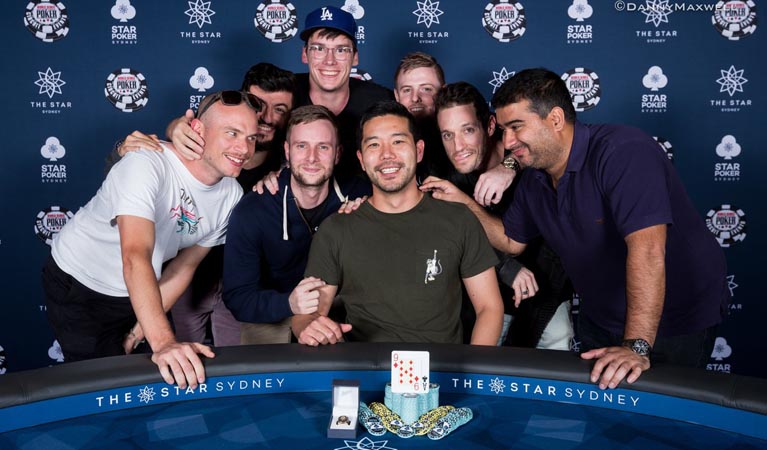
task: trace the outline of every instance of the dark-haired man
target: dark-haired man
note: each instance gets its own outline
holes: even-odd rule
[[[711,354],[717,327],[724,317],[729,297],[723,253],[692,204],[676,171],[651,137],[634,128],[615,125],[589,125],[578,122],[567,87],[557,74],[545,69],[527,69],[508,79],[492,97],[505,146],[526,170],[522,174],[514,201],[504,217],[505,235],[490,237],[511,253],[520,253],[531,239],[541,235],[554,248],[582,299],[578,327],[584,359],[597,359],[590,378],[602,388],[615,388],[624,378],[633,383],[653,360],[701,367]]]
[[[342,179],[361,173],[354,151],[357,147],[356,129],[363,112],[376,101],[392,99],[391,91],[375,83],[350,77],[353,66],[358,65],[359,59],[356,37],[357,25],[351,14],[333,6],[323,6],[309,13],[306,18],[304,28],[300,35],[304,43],[301,55],[302,62],[308,65],[308,73],[296,74],[295,106],[301,106],[311,104],[324,106],[336,115],[339,126],[342,149],[341,158],[336,169],[336,175]]]
[[[433,177],[427,178],[420,188],[425,191],[432,191],[434,198],[462,203],[468,206],[487,230],[502,232],[501,217],[508,207],[513,197],[513,188],[506,190],[500,202],[483,207],[471,197],[480,176],[490,170],[499,167],[513,175],[519,170],[514,159],[505,159],[503,144],[494,137],[496,121],[481,93],[469,83],[459,82],[444,86],[435,98],[435,109],[445,151],[455,170],[446,180]],[[501,292],[506,309],[505,325],[514,318],[505,341],[508,345],[561,350],[568,350],[573,333],[567,301],[569,284],[556,254],[540,239],[532,244],[520,258],[525,266],[500,251],[499,256],[505,264],[497,266]],[[513,299],[524,299],[519,308],[514,307]]]
[[[390,101],[376,104],[367,110],[360,123],[361,144],[357,154],[360,163],[373,185],[372,197],[354,213],[333,215],[323,223],[312,243],[306,274],[326,283],[319,288],[319,310],[313,314],[295,315],[292,320],[293,331],[300,343],[311,345],[334,344],[344,339],[345,332],[351,340],[363,341],[463,343],[460,315],[462,280],[478,316],[471,337],[471,344],[495,345],[500,335],[503,309],[494,269],[497,260],[478,221],[465,206],[433,199],[418,189],[415,178],[416,164],[422,158],[424,142],[418,138],[414,119],[403,105]],[[336,295],[347,311],[346,324],[328,319],[327,314]]]
[[[223,244],[229,215],[243,192],[234,179],[254,151],[261,102],[252,95],[237,91],[222,91],[205,97],[192,126],[206,141],[203,159],[191,161],[180,158],[170,148],[163,152],[133,151],[113,167],[98,192],[58,234],[52,245],[52,257],[42,272],[49,320],[67,361],[71,361],[124,354],[132,350],[134,341],[145,336],[153,352],[152,358],[166,382],[194,388],[205,379],[204,369],[197,352],[213,358],[212,350],[203,344],[177,341],[165,313],[187,287],[199,263],[213,246]],[[162,270],[163,262],[174,259]]]
[[[279,191],[276,195],[248,193],[234,210],[230,221],[224,261],[223,297],[229,309],[239,321],[244,322],[242,341],[249,344],[290,343],[289,318],[294,314],[306,314],[316,311],[319,294],[317,289],[324,283],[315,277],[302,280],[312,238],[320,223],[336,211],[350,196],[352,199],[370,194],[370,183],[355,177],[340,185],[333,177],[333,170],[340,156],[337,125],[334,116],[327,108],[317,105],[306,105],[293,110],[288,125],[284,153],[290,167],[282,171],[278,180]]]

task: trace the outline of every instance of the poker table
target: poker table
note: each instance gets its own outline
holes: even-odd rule
[[[216,348],[217,357],[205,361],[208,378],[199,388],[183,390],[163,382],[148,355],[133,355],[66,364],[42,369],[7,374],[0,377],[0,449],[132,449],[136,448],[189,449],[396,449],[409,448],[514,449],[657,448],[767,448],[767,380],[660,365],[643,374],[636,383],[604,391],[588,381],[590,363],[571,353],[514,348],[441,345],[347,343],[315,348],[291,344]],[[359,380],[361,402],[383,402],[385,384],[391,378],[390,361],[392,350],[429,350],[432,381],[439,384],[440,404],[471,408],[474,419],[437,441],[421,436],[404,439],[390,433],[375,437],[359,426],[356,438],[332,439],[326,437],[332,406],[331,389],[334,379]]]

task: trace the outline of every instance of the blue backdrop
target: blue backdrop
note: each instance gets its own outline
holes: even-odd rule
[[[445,69],[447,82],[466,80],[478,86],[488,99],[507,76],[526,67],[544,66],[564,75],[584,122],[620,122],[637,126],[658,138],[675,163],[697,208],[725,247],[733,301],[708,369],[766,377],[767,367],[759,350],[767,339],[767,304],[760,303],[758,256],[764,247],[764,184],[757,179],[767,160],[757,129],[765,124],[765,92],[764,30],[758,30],[757,5],[750,1],[694,1],[498,0],[329,0],[330,4],[348,9],[357,19],[360,57],[357,75],[391,87],[394,69],[404,53],[420,49],[436,56]],[[301,40],[296,36],[306,14],[322,3],[308,0],[107,0],[36,0],[7,2],[0,20],[3,69],[0,73],[3,142],[0,157],[0,197],[6,218],[0,222],[0,284],[3,288],[0,312],[0,373],[56,364],[61,357],[46,321],[39,271],[50,250],[46,242],[95,192],[103,179],[104,161],[115,141],[137,129],[162,135],[167,123],[213,90],[238,87],[247,68],[263,60],[297,72],[306,71],[300,59]]]

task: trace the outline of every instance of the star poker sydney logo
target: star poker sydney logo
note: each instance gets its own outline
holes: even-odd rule
[[[62,94],[61,87],[67,83],[61,79],[61,72],[54,72],[49,66],[45,72],[38,71],[39,79],[33,83],[39,87],[39,94],[44,95],[48,95],[50,99],[57,94]]]
[[[185,11],[185,15],[189,16],[189,24],[196,24],[200,29],[206,24],[212,24],[211,18],[215,13],[210,7],[212,2],[208,1],[206,2],[202,0],[196,0],[194,1],[188,1],[189,9]]]
[[[716,81],[720,86],[720,92],[727,92],[731,98],[737,92],[743,92],[743,85],[749,81],[743,77],[744,69],[737,70],[732,64],[728,70],[720,70],[721,76]]]
[[[197,67],[193,75],[189,78],[189,83],[191,87],[198,90],[198,92],[204,92],[214,86],[214,78],[209,72],[207,68],[203,67]]]
[[[432,24],[439,24],[440,22],[438,17],[445,13],[439,9],[439,1],[432,2],[431,0],[426,0],[422,1],[417,1],[417,9],[411,13],[417,16],[417,24],[423,24],[428,28],[430,28]]]

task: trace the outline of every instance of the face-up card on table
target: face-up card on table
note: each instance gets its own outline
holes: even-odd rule
[[[392,351],[391,362],[391,391],[394,393],[407,393],[414,394],[427,393],[429,389],[430,376],[429,371],[429,352],[425,351],[396,351]]]

